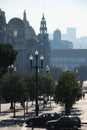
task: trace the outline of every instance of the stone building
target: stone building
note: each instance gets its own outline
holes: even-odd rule
[[[44,66],[43,70],[40,70],[41,74],[42,72],[45,73],[46,71],[46,65],[49,65],[50,59],[49,60],[50,52],[50,43],[48,37],[47,29],[46,25],[46,21],[44,15],[42,17],[40,25],[40,32],[37,37],[34,30],[32,26],[31,27],[28,21],[27,22],[26,11],[24,11],[23,16],[23,20],[19,18],[16,17],[9,20],[10,21],[6,24],[5,16],[5,12],[4,12],[0,10],[0,39],[1,37],[0,42],[3,43],[9,43],[13,45],[14,47],[18,52],[17,58],[14,64],[16,67],[18,72],[26,73],[30,74],[35,72],[34,71],[30,69],[29,56],[32,54],[34,57],[34,53],[37,49],[39,53],[39,56],[42,55],[44,56]],[[39,63],[40,66],[40,61],[38,61]]]
[[[61,31],[57,29],[57,30],[54,31],[53,36],[53,40],[51,42],[51,50],[56,49],[73,49],[73,43],[67,40],[61,40]]]
[[[50,62],[51,68],[60,68],[61,70],[65,70],[67,67],[67,70],[71,70],[72,72],[75,68],[79,68],[81,66],[87,66],[87,49],[70,49],[66,50],[68,49],[63,50],[65,49],[60,50],[54,49],[56,50],[52,50],[51,53],[51,61]]]
[[[73,45],[71,42],[63,40],[61,40],[61,32],[58,30],[57,29],[54,33],[54,40],[53,44],[51,41],[51,47],[50,45],[49,36],[47,32],[47,27],[45,18],[43,13],[40,23],[40,31],[38,35],[37,36],[33,28],[29,23],[26,16],[26,11],[24,11],[23,16],[23,20],[19,18],[16,17],[9,20],[9,21],[7,24],[6,21],[5,12],[1,10],[0,11],[0,43],[9,43],[13,45],[14,47],[18,52],[17,58],[14,64],[16,67],[18,72],[20,72],[30,74],[35,74],[35,70],[33,68],[31,71],[29,60],[29,56],[32,55],[34,56],[34,53],[37,49],[39,53],[39,56],[42,55],[44,56],[44,64],[43,69],[40,69],[40,73],[46,73],[46,66],[49,65],[50,67],[50,69],[59,68],[62,70],[63,70],[66,68],[70,70],[74,70],[74,68],[79,67],[82,65],[83,65],[87,66],[87,49],[73,49]],[[40,61],[38,57],[38,63],[40,66]],[[33,65],[35,65],[35,59],[33,62]],[[54,45],[58,44],[57,45],[57,46]],[[57,73],[57,70],[56,71]]]
[[[0,9],[0,43],[6,43],[6,23],[5,12]]]

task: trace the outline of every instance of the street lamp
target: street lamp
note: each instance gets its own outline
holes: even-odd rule
[[[51,73],[50,72],[50,68],[47,64],[46,69],[47,74]]]
[[[11,105],[10,109],[13,109],[14,111],[13,110],[14,114],[14,118],[15,117],[15,105],[14,92],[14,86],[12,86],[12,91],[13,91],[12,95],[11,99],[12,97]],[[16,72],[16,68],[13,64],[9,66],[8,67],[10,75],[14,72]],[[13,107],[13,105],[14,105],[14,106]]]
[[[29,58],[30,62],[30,67],[35,69],[36,75],[36,83],[35,96],[35,111],[37,117],[38,115],[39,106],[38,103],[38,72],[39,68],[43,68],[43,62],[44,58],[42,54],[40,57],[41,65],[39,66],[37,62],[38,62],[38,54],[39,54],[37,50],[35,52],[35,65],[33,66],[32,64],[33,60],[33,56],[31,54]]]
[[[12,74],[14,69],[14,65],[12,64],[13,65],[9,65],[8,68],[9,75],[11,75]],[[10,109],[13,109],[13,93],[11,99],[12,97],[11,101],[11,104]]]
[[[47,76],[48,75],[50,74],[50,68],[48,64],[46,67]],[[51,96],[49,96],[50,98],[50,108],[51,106]]]

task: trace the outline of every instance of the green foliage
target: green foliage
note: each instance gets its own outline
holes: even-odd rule
[[[0,101],[2,97],[2,89],[4,82],[4,80],[0,78]]]
[[[15,61],[17,53],[13,48],[13,46],[9,44],[0,44],[0,76],[1,76],[5,73],[7,72],[7,67],[12,64],[13,64],[14,60]]]
[[[7,77],[3,76],[6,77],[1,80],[3,81],[2,85],[1,90],[2,88],[1,92],[2,90],[2,97],[6,100],[4,101],[11,102],[15,100],[15,102],[19,101],[23,101],[25,96],[25,100],[26,100],[30,99],[31,101],[35,100],[36,90],[36,77],[34,76],[35,77],[31,77],[28,75],[22,74],[15,72],[13,72],[13,73],[7,76],[6,74]],[[38,91],[38,95],[42,95],[46,94],[47,96],[51,96],[53,95],[54,81],[51,76],[47,75],[42,75],[44,76],[38,76],[38,83],[37,87]]]
[[[42,95],[46,94],[48,97],[49,95],[52,96],[53,94],[54,81],[51,76],[47,75],[43,75],[42,77],[42,75],[38,75],[38,82],[37,86],[38,90],[38,94],[39,96]],[[31,78],[30,78],[28,83],[29,83],[28,91],[29,93],[29,98],[32,102],[35,98],[36,93],[35,95],[36,89],[36,77],[35,76]]]
[[[15,101],[15,102],[23,100],[22,101],[24,100],[24,97],[27,93],[28,95],[27,90],[27,86],[28,88],[26,80],[27,76],[26,75],[15,72],[13,73],[7,77],[3,78],[3,82],[4,81],[1,89],[2,91],[2,96],[5,100],[6,102]]]
[[[81,87],[76,78],[75,74],[73,72],[67,71],[65,72],[60,73],[58,83],[58,85],[56,85],[55,90],[55,99],[56,103],[60,103],[65,104],[65,110],[66,114],[70,113],[70,109],[76,101],[80,99],[81,97]]]
[[[41,95],[46,94],[48,96],[52,96],[53,95],[54,81],[52,77],[50,75],[46,74],[47,75],[40,76],[39,85],[39,94]]]
[[[28,99],[32,101],[35,99],[35,83],[34,78],[28,75],[23,75],[22,81],[22,85],[24,89],[23,94],[23,96],[24,94],[27,101]]]

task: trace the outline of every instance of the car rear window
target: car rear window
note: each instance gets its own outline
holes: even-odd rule
[[[71,117],[70,120],[74,121],[78,121],[78,118],[76,117]]]

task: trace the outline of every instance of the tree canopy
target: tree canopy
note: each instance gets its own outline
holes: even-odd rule
[[[46,94],[48,96],[52,96],[53,94],[54,81],[51,76],[47,75],[39,75],[38,78],[38,96],[40,96]],[[35,76],[29,79],[31,81],[27,82],[31,85],[27,85],[30,86],[28,88],[30,101],[31,99],[33,101],[35,99],[35,95],[36,83],[36,78],[35,80],[36,77]]]
[[[14,72],[6,77],[4,76],[2,79],[3,83],[2,84],[1,90],[2,94],[2,96],[6,102],[14,101],[16,102],[19,101],[17,102],[22,101],[24,100],[24,96],[26,96],[30,95],[29,94],[28,88],[31,87],[29,85],[30,81],[29,80],[29,76],[27,76],[27,75],[16,72]],[[27,98],[29,97],[25,97]]]
[[[58,81],[58,84],[56,85],[55,92],[55,101],[56,103],[60,103],[65,105],[65,114],[70,114],[70,110],[73,105],[76,101],[80,99],[81,95],[81,85],[79,84],[75,74],[73,72],[67,71],[65,72],[60,73]]]
[[[42,95],[45,94],[48,96],[53,96],[53,94],[54,82],[53,78],[48,74],[42,76],[40,76],[39,89],[39,90]]]
[[[13,63],[15,60],[17,55],[17,51],[14,49],[12,45],[8,44],[0,44],[0,76],[2,76],[5,72],[6,74],[7,68],[9,65],[13,64]]]

